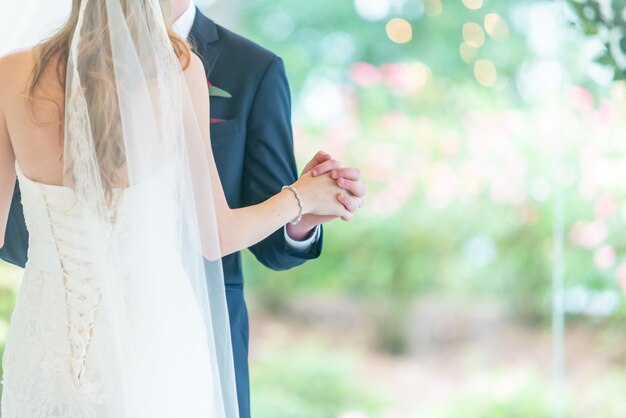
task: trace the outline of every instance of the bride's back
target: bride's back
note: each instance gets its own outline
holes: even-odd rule
[[[74,161],[76,154],[64,161],[64,133],[66,91],[73,91],[70,103],[75,123],[69,123],[72,135],[90,142],[90,153],[95,153],[102,187],[107,191],[128,185],[127,148],[136,126],[128,127],[128,120],[134,118],[128,113],[142,113],[139,130],[148,141],[159,135],[156,121],[160,120],[164,111],[169,111],[166,100],[157,101],[162,93],[171,94],[170,89],[145,92],[158,80],[162,84],[167,84],[164,73],[176,73],[169,67],[171,55],[165,52],[168,41],[185,71],[193,61],[189,46],[168,27],[169,16],[168,3],[120,0],[119,4],[97,1],[73,0],[67,22],[49,38],[32,49],[14,53],[0,59],[0,115],[6,122],[6,131],[0,134],[8,134],[15,157],[25,176],[39,183],[58,185],[75,185],[73,166],[82,162]],[[155,28],[160,26],[167,30],[159,35]],[[72,68],[66,76],[68,61]],[[138,93],[131,92],[139,84]],[[69,90],[65,84],[71,79]],[[0,123],[0,130],[4,130],[4,123]],[[151,126],[156,129],[144,131]],[[74,54],[69,53],[73,46]]]
[[[46,184],[61,185],[63,181],[63,130],[65,91],[57,76],[58,58],[52,58],[42,70],[40,81],[36,87],[34,99],[28,100],[32,74],[37,62],[36,49],[30,49],[10,54],[0,59],[0,102],[3,108],[7,128],[16,158],[25,175],[35,181]]]

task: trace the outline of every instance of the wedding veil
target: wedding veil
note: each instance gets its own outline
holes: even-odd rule
[[[208,160],[208,126],[201,130],[198,120],[208,120],[208,115],[196,115],[180,61],[170,39],[159,0],[82,0],[73,36],[67,62],[64,152],[64,186],[73,190],[77,204],[87,208],[73,229],[81,231],[64,237],[78,253],[88,251],[98,256],[88,265],[79,261],[72,265],[72,283],[66,283],[68,294],[77,295],[78,312],[68,312],[75,322],[86,327],[87,337],[72,339],[73,373],[78,390],[103,412],[97,416],[121,418],[155,417],[238,418],[233,360],[216,216]]]

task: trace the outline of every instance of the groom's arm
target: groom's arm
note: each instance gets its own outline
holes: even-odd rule
[[[262,202],[280,191],[282,186],[291,184],[297,180],[297,169],[294,155],[293,136],[291,124],[291,101],[289,87],[282,61],[276,56],[268,66],[260,83],[250,111],[247,127],[242,193],[244,205],[252,205]],[[255,256],[265,266],[274,270],[285,270],[302,264],[306,261],[320,256],[322,247],[323,233],[320,226],[319,234],[315,240],[303,249],[297,249],[286,241],[284,227],[277,231],[264,240],[249,248]]]

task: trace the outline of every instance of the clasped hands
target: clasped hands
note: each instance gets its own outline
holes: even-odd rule
[[[287,233],[292,239],[300,241],[310,236],[317,226],[339,218],[345,221],[350,221],[355,213],[364,203],[363,199],[366,193],[366,187],[361,180],[361,172],[358,168],[341,167],[340,162],[336,160],[328,153],[321,151],[315,155],[303,169],[299,182],[303,180],[306,175],[314,178],[327,177],[328,182],[332,182],[336,189],[335,198],[338,205],[332,211],[328,206],[323,209],[305,214],[297,225],[287,224]]]

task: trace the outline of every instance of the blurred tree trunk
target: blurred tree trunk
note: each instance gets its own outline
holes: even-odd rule
[[[220,25],[236,32],[241,27],[242,17],[242,0],[195,0],[197,6],[210,18]]]

